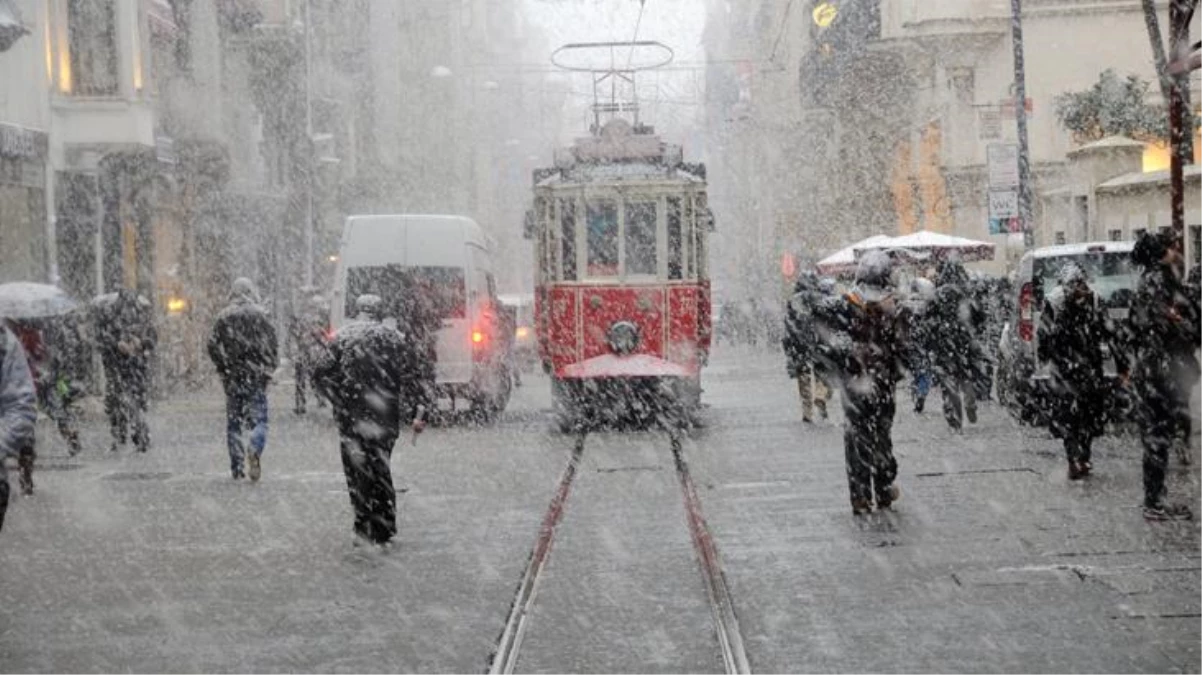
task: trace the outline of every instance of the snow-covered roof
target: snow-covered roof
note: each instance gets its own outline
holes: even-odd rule
[[[1134,242],[1130,241],[1099,241],[1057,245],[1041,247],[1031,252],[1034,258],[1045,258],[1082,255],[1093,252],[1109,252],[1128,253],[1133,250]]]
[[[1124,136],[1114,135],[1084,145],[1078,148],[1073,149],[1066,154],[1070,157],[1095,151],[1121,149],[1142,150],[1146,144]]]
[[[1121,189],[1122,188],[1153,184],[1163,182],[1167,183],[1170,179],[1170,171],[1165,170],[1150,172],[1135,172],[1124,174],[1106,181],[1098,185],[1096,189],[1100,191]],[[1202,175],[1202,166],[1195,164],[1185,166],[1183,171],[1185,178],[1196,178]]]

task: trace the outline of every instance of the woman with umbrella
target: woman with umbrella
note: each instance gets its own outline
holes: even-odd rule
[[[35,387],[37,404],[56,424],[60,433],[68,443],[70,455],[77,454],[81,447],[74,417],[70,410],[73,388],[65,374],[65,346],[54,338],[66,334],[59,326],[69,320],[68,316],[76,303],[59,288],[44,284],[18,282],[0,285],[0,316],[4,317],[6,325],[22,344]],[[20,486],[24,493],[31,494],[33,490],[32,472],[36,455],[31,437],[28,447],[19,449]]]

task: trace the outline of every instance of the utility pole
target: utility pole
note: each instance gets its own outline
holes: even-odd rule
[[[1032,250],[1035,246],[1033,223],[1033,198],[1029,152],[1029,145],[1026,112],[1026,97],[1021,5],[1021,0],[1011,0],[1011,16],[1014,66],[1015,90],[1014,110],[1017,128],[1019,188],[1018,201],[1018,209],[1025,250]]]
[[[1184,182],[1183,173],[1184,165],[1191,161],[1192,149],[1188,140],[1192,135],[1192,128],[1187,130],[1185,124],[1188,96],[1189,76],[1187,71],[1169,75],[1171,79],[1169,107],[1170,163],[1171,221],[1174,232],[1184,240]],[[1175,63],[1186,58],[1189,44],[1189,26],[1198,0],[1171,0],[1169,7],[1169,59]]]
[[[314,284],[314,258],[315,254],[314,211],[314,191],[316,187],[313,139],[314,134],[313,123],[311,36],[311,10],[312,0],[305,0],[304,9],[304,48],[305,70],[305,121],[306,139],[304,144],[306,171],[305,191],[306,195],[306,210],[304,234],[305,242],[305,258],[303,271],[305,288],[312,288]]]

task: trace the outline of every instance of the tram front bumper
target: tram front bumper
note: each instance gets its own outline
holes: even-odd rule
[[[685,366],[647,354],[620,355],[612,354],[605,354],[563,367],[559,376],[565,379],[634,378],[663,378],[667,377],[686,378],[695,376],[695,369],[690,369]]]

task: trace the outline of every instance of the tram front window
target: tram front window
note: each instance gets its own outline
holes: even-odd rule
[[[657,233],[656,202],[652,201],[626,202],[625,217],[625,274],[630,275],[657,275]]]
[[[618,210],[616,202],[607,200],[588,202],[586,210],[587,242],[587,274],[591,277],[617,276],[618,272],[619,260],[618,245],[619,241]]]

